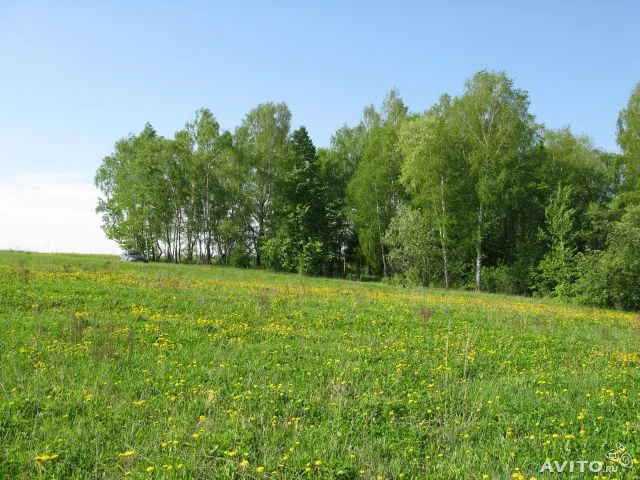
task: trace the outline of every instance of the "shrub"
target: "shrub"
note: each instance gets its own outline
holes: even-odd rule
[[[324,255],[323,243],[320,241],[314,241],[310,240],[303,245],[302,252],[298,255],[297,262],[297,269],[299,273],[307,275],[320,275],[322,271]]]
[[[290,238],[276,236],[264,242],[260,250],[262,263],[266,268],[283,271],[294,272],[297,270],[297,260],[298,254],[297,249]]]
[[[230,264],[235,267],[244,268],[249,268],[251,265],[251,256],[244,245],[237,245],[230,254],[229,259]]]

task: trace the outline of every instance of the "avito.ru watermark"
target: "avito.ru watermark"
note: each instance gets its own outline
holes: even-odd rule
[[[625,468],[631,468],[633,465],[633,460],[625,445],[620,442],[616,448],[608,451],[605,455],[607,459],[614,463],[606,465],[601,461],[577,460],[572,460],[556,461],[546,460],[542,465],[539,471],[541,473],[547,472],[552,473],[573,473],[578,472],[583,473],[587,472],[596,473],[614,473],[619,471],[620,467]]]

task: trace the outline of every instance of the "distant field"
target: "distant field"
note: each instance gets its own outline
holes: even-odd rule
[[[637,314],[574,307],[522,298],[394,287],[215,267],[119,263],[116,257],[0,252],[0,479],[160,478],[379,479],[640,478],[640,321]],[[545,461],[604,461],[600,473],[539,473]],[[617,453],[624,466],[604,456],[622,443],[626,451]],[[613,466],[618,473],[604,473]]]

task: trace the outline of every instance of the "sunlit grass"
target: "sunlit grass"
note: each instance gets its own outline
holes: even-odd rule
[[[364,478],[368,479],[415,478],[560,478],[563,474],[539,474],[544,460],[601,460],[607,464],[604,453],[622,443],[636,460],[639,456],[640,393],[639,322],[638,314],[580,308],[522,298],[454,292],[420,290],[215,267],[120,263],[113,257],[29,254],[0,252],[0,478]],[[608,478],[634,478],[640,467],[623,469]],[[570,478],[595,478],[590,473]]]

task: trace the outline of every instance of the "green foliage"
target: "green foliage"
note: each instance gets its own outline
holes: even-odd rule
[[[269,239],[263,243],[261,253],[263,264],[266,268],[288,272],[298,272],[305,275],[319,275],[323,273],[325,254],[324,246],[321,241],[315,240],[299,243],[294,243],[291,238],[284,236],[276,236]]]
[[[480,71],[466,82],[464,94],[453,102],[455,132],[460,136],[468,173],[472,178],[473,194],[469,199],[468,208],[474,209],[476,226],[474,235],[475,253],[475,289],[482,289],[482,268],[488,252],[494,263],[513,260],[505,254],[510,246],[499,241],[511,240],[511,250],[518,250],[518,244],[526,241],[530,236],[531,229],[527,228],[526,217],[518,218],[519,208],[513,211],[510,206],[525,208],[526,201],[521,197],[533,197],[532,187],[535,183],[533,163],[537,158],[535,152],[539,142],[539,128],[529,110],[529,97],[526,91],[514,88],[512,80],[503,72]],[[510,230],[504,228],[509,224],[501,220],[515,217]],[[512,239],[508,239],[508,232],[513,232]],[[529,206],[536,204],[529,202]]]
[[[163,253],[159,245],[162,240],[169,244],[164,256],[170,260],[172,252],[170,246],[173,238],[167,230],[176,215],[174,197],[179,194],[179,175],[171,175],[177,168],[174,162],[171,143],[158,135],[148,123],[138,136],[130,136],[117,142],[115,152],[111,155],[105,158],[95,177],[95,183],[105,196],[99,202],[97,210],[103,216],[103,227],[108,237],[118,241],[123,247],[143,250],[150,258],[159,259]]]
[[[363,125],[361,124],[354,128],[342,127],[332,136],[330,149],[322,149],[317,152],[322,189],[324,196],[324,220],[320,233],[325,249],[325,274],[330,276],[345,275],[356,270],[360,274],[361,257],[358,245],[358,237],[349,214],[350,209],[347,199],[348,185],[353,176],[358,160],[362,156],[363,142]]]
[[[324,247],[322,241],[309,241],[304,244],[297,258],[297,271],[302,274],[307,275],[320,275],[322,272],[325,253]]]
[[[425,232],[431,237],[437,236],[441,255],[439,259],[430,260],[442,274],[442,284],[448,288],[459,274],[452,266],[455,259],[468,255],[470,242],[466,225],[473,221],[470,215],[467,201],[472,195],[473,186],[469,176],[463,174],[467,168],[461,136],[456,132],[450,96],[444,95],[437,104],[424,115],[414,117],[401,124],[399,131],[399,148],[405,157],[402,167],[401,181],[411,198],[413,204],[424,214],[426,227]],[[434,249],[431,243],[428,249]]]
[[[380,107],[367,106],[358,125],[338,128],[327,148],[316,149],[306,127],[291,128],[292,115],[285,103],[263,103],[250,111],[233,133],[222,129],[211,111],[202,108],[172,139],[160,136],[148,123],[140,133],[117,141],[112,154],[104,158],[94,180],[101,193],[97,208],[106,234],[126,248],[141,249],[155,261],[247,265],[310,275],[341,276],[356,279],[388,279],[398,283],[554,296],[566,300],[625,308],[638,308],[635,294],[627,285],[636,281],[633,209],[640,204],[640,83],[636,86],[618,119],[618,139],[622,154],[598,151],[586,135],[576,135],[567,127],[552,131],[541,126],[529,110],[529,96],[505,72],[481,71],[469,78],[460,96],[442,95],[437,103],[421,114],[410,113],[395,88],[386,95]]]
[[[536,288],[540,293],[550,293],[561,298],[567,298],[571,296],[571,287],[575,279],[574,215],[576,211],[569,207],[569,200],[573,190],[569,187],[559,186],[551,197],[550,202],[546,209],[546,232],[542,233],[550,242],[550,250],[541,261],[537,277]]]
[[[580,257],[578,261],[578,279],[574,287],[575,297],[578,302],[599,306],[612,307],[633,310],[640,310],[640,292],[637,287],[640,283],[640,206],[629,206],[620,221],[614,223],[607,243],[607,248],[602,252],[594,252]]]
[[[202,109],[196,112],[196,117],[192,123],[187,124],[187,130],[193,151],[191,163],[188,174],[188,187],[190,194],[185,204],[185,216],[189,225],[187,232],[188,257],[192,258],[195,244],[204,244],[204,261],[211,264],[214,253],[214,247],[217,242],[219,262],[226,263],[230,252],[239,240],[237,233],[240,227],[236,224],[239,216],[236,211],[243,209],[243,193],[236,185],[240,183],[242,173],[238,166],[237,158],[230,132],[225,132],[220,135],[218,122],[209,110]],[[229,217],[230,212],[236,212],[233,218]]]
[[[360,132],[362,136],[362,146],[361,157],[357,159],[354,173],[347,190],[347,204],[348,212],[357,233],[361,251],[370,272],[376,275],[387,276],[386,252],[383,239],[384,233],[402,200],[404,192],[399,181],[402,157],[397,147],[397,125],[406,114],[407,110],[398,95],[397,91],[393,90],[387,96],[383,103],[382,113],[377,112],[372,106],[367,107],[364,113]]]
[[[423,219],[420,213],[408,206],[402,206],[392,220],[385,234],[384,241],[389,249],[388,259],[391,271],[399,276],[402,284],[409,284],[425,286],[430,284],[435,275],[433,262],[438,253],[437,247],[432,246],[433,240],[429,238]]]
[[[608,268],[607,261],[604,257],[604,252],[600,251],[590,251],[585,253],[578,253],[576,257],[576,279],[572,289],[573,299],[577,303],[602,307],[613,306],[612,290],[610,283],[611,277]]]
[[[286,104],[265,103],[258,106],[248,113],[235,134],[235,140],[246,175],[243,181],[243,192],[247,200],[248,216],[247,230],[256,255],[256,264],[261,266],[262,243],[275,228],[275,201],[277,193],[277,185],[284,173],[284,169],[289,155],[289,138],[291,114]]]
[[[610,276],[611,295],[615,306],[627,309],[640,310],[640,270],[640,205],[634,205],[627,209],[620,222],[615,223],[609,239],[607,250],[605,254],[604,261]]]
[[[252,259],[250,251],[242,244],[237,244],[230,253],[229,258],[228,264],[235,267],[242,268],[249,268],[252,263]]]
[[[509,265],[505,264],[489,267],[483,267],[482,274],[484,288],[488,291],[511,295],[518,294],[522,291],[521,279],[529,272],[524,272],[518,269],[522,266],[517,264]]]
[[[290,272],[296,271],[298,254],[299,250],[297,245],[289,238],[276,236],[270,238],[263,243],[261,247],[261,254],[262,264],[267,268],[275,270],[280,270]]]
[[[594,237],[593,225],[588,224],[592,219],[589,215],[607,204],[615,193],[619,179],[618,159],[598,152],[592,145],[587,136],[575,136],[567,127],[556,131],[547,130],[544,135],[545,151],[547,158],[543,166],[544,174],[541,180],[543,187],[553,192],[562,185],[571,187],[572,191],[567,200],[567,204],[573,211],[573,238],[576,248],[583,250],[587,245],[591,248],[600,248],[602,239]]]
[[[636,190],[640,189],[640,81],[635,87],[629,99],[627,106],[620,112],[617,125],[618,129],[617,140],[624,153],[625,165],[624,173],[626,190]]]

